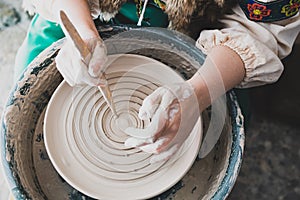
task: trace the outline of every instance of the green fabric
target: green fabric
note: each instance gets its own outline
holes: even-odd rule
[[[29,27],[26,37],[18,51],[16,58],[15,65],[15,76],[17,79],[20,75],[27,67],[37,55],[39,55],[42,51],[48,47],[54,42],[64,37],[64,34],[60,26],[56,23],[51,22],[44,19],[37,14],[36,14],[32,20]]]
[[[142,26],[150,27],[167,27],[168,25],[168,18],[167,14],[162,11],[161,9],[154,5],[150,3],[149,3],[146,8],[144,15],[143,21],[142,22]],[[124,4],[121,8],[118,15],[116,17],[116,21],[117,19],[119,23],[124,23],[124,22],[133,24],[137,24],[137,23],[139,19],[137,12],[136,4],[132,2],[127,2],[129,3]]]

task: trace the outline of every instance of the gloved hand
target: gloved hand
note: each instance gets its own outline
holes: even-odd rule
[[[195,125],[200,115],[198,102],[192,86],[186,82],[175,84],[172,85],[160,87],[147,97],[144,100],[139,112],[139,116],[142,120],[151,119],[149,126],[144,129],[139,129],[132,127],[125,129],[125,133],[131,136],[125,142],[125,146],[130,147],[137,147],[146,152],[156,154],[151,158],[150,163],[152,163],[167,160],[179,149],[191,132]]]
[[[106,67],[107,56],[107,52],[104,42],[99,38],[92,38],[85,41],[91,53],[85,58],[82,58],[79,52],[75,46],[72,41],[67,40],[66,42],[59,52],[56,58],[56,62],[57,68],[67,82],[70,86],[86,84],[93,86],[96,86],[105,83],[99,78],[104,71]]]

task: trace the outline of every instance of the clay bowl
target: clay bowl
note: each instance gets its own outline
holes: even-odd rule
[[[65,40],[60,40],[41,53],[30,65],[13,88],[2,117],[1,138],[2,158],[7,180],[16,200],[27,199],[92,199],[73,188],[60,176],[54,168],[49,158],[44,144],[43,131],[44,118],[47,105],[52,95],[63,79],[56,68],[54,59]],[[210,152],[206,155],[196,159],[193,165],[183,178],[170,188],[161,194],[150,199],[200,199],[225,199],[229,194],[235,182],[241,165],[244,146],[244,140],[243,119],[234,92],[230,91],[226,96],[225,109],[220,112],[213,106],[202,113],[203,128],[208,137],[214,130],[220,132],[220,136]],[[201,65],[205,57],[194,45],[194,41],[181,34],[164,29],[135,29],[129,30],[125,27],[112,27],[111,29],[99,30],[103,37],[110,36],[105,40],[109,54],[130,53],[150,57],[167,65],[185,79],[191,77]],[[211,123],[220,115],[224,116],[222,120],[216,120],[221,124]],[[207,147],[205,139],[202,148]],[[214,128],[219,126],[219,130]]]

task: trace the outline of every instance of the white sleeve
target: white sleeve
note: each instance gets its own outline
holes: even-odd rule
[[[283,66],[281,59],[290,54],[294,43],[300,30],[300,17],[299,13],[294,17],[276,22],[270,23],[255,22],[248,20],[239,6],[233,8],[234,14],[227,15],[220,21],[224,23],[225,28],[220,30],[208,30],[202,31],[195,45],[207,54],[213,46],[222,45],[228,46],[239,54],[244,63],[245,67],[246,75],[242,82],[236,87],[243,88],[252,87],[274,82],[278,80],[283,71]]]
[[[23,0],[23,4],[22,5],[25,10],[29,12],[29,14],[34,15],[32,14],[36,13],[40,14],[44,19],[54,22],[58,22],[57,21],[52,11],[52,7],[53,3],[57,0]],[[94,19],[98,17],[100,12],[99,5],[99,0],[89,0],[88,3],[90,7],[91,13],[91,15]]]
[[[29,14],[34,15],[32,14],[37,13],[41,15],[44,19],[54,22],[56,22],[55,18],[52,12],[51,13],[52,8],[52,4],[53,4],[55,0],[23,0],[23,4],[22,5],[25,10],[29,12]]]

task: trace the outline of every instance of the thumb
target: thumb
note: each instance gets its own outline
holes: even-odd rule
[[[92,52],[90,60],[88,66],[88,71],[91,77],[98,77],[100,76],[102,72],[104,72],[107,66],[106,65],[107,59],[108,61],[107,55],[107,51],[105,46],[104,43],[100,43],[98,40],[97,43],[95,47]]]
[[[151,94],[145,98],[142,105],[139,110],[139,118],[143,120],[150,119],[151,119],[159,106],[163,95],[164,95],[165,91],[166,90],[162,87],[159,87]]]
[[[134,137],[142,139],[152,138],[157,134],[161,132],[165,125],[167,120],[167,115],[166,111],[162,108],[158,108],[156,112],[153,117],[151,122],[147,128],[143,129],[136,128],[132,127],[128,127],[125,131],[126,134],[131,136]]]

